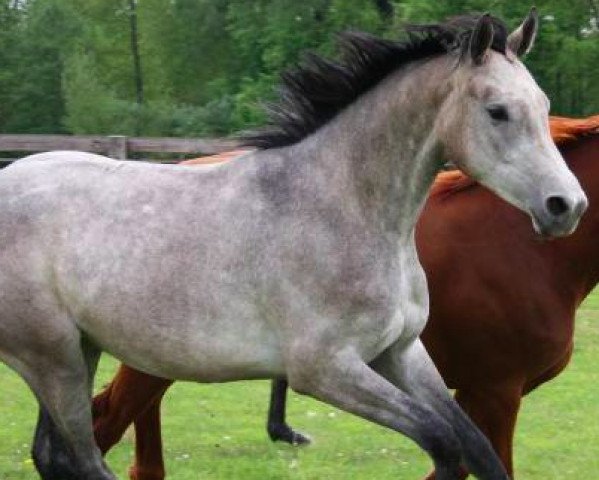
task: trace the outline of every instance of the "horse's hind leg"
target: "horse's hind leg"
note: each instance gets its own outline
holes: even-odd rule
[[[374,369],[413,398],[432,409],[451,425],[460,442],[464,461],[469,471],[480,479],[508,479],[507,473],[488,440],[460,408],[456,402],[449,393],[441,377],[421,342],[419,338],[409,346],[394,344],[376,359],[371,365]],[[436,479],[442,478],[436,467]]]
[[[92,407],[94,422],[94,433],[96,442],[104,455],[109,451],[111,447],[118,443],[129,426],[143,416],[145,411],[154,403],[160,403],[162,397],[173,381],[146,374],[125,365],[121,365],[117,373],[108,387],[94,397]]]
[[[129,476],[131,480],[163,480],[165,477],[165,471],[163,455],[160,416],[160,406],[163,395],[166,391],[166,387],[159,396],[153,398],[151,404],[139,415],[135,418],[135,463],[129,470]]]
[[[160,425],[160,403],[164,394],[173,381],[144,373],[122,364],[110,385],[93,399],[94,431],[96,440],[103,454],[119,441],[131,423],[135,422],[135,463],[129,470],[130,480],[162,480],[165,476],[163,461]]]
[[[286,401],[288,384],[286,380],[278,379],[271,382],[271,392],[268,416],[267,421],[267,432],[272,441],[283,441],[293,445],[305,445],[310,443],[310,439],[301,433],[293,430],[286,422]]]
[[[374,422],[402,433],[412,439],[432,457],[440,480],[455,480],[459,478],[460,468],[460,444],[451,426],[431,408],[417,401],[396,387],[368,366],[355,351],[349,350],[333,353],[323,359],[324,350],[320,348],[318,356],[308,352],[297,352],[288,364],[288,378],[292,388]],[[305,362],[307,358],[319,358],[314,364]],[[492,480],[505,480],[506,477],[497,476]]]
[[[114,476],[108,471],[94,442],[92,431],[91,404],[91,387],[100,351],[86,342],[79,340],[78,335],[76,339],[72,338],[38,358],[35,367],[31,369],[26,376],[40,403],[40,412],[32,450],[34,462],[43,480],[115,480]]]

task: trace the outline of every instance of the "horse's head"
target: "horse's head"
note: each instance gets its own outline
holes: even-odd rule
[[[448,81],[449,92],[436,127],[446,158],[451,158],[462,170],[509,202],[531,215],[535,230],[543,235],[554,236],[567,235],[574,230],[587,206],[587,199],[574,175],[570,172],[550,136],[548,119],[549,101],[518,57],[531,49],[538,27],[537,13],[533,8],[520,27],[509,35],[487,14],[478,19],[467,44],[462,49],[460,61]]]

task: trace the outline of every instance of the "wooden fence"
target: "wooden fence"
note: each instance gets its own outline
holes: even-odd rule
[[[22,135],[2,134],[0,138],[0,155],[4,152],[9,152],[17,157],[25,154],[53,150],[76,150],[103,154],[116,159],[128,159],[132,153],[143,154],[171,154],[172,158],[162,158],[158,159],[146,158],[140,159],[167,162],[176,162],[188,157],[214,154],[233,149],[236,144],[234,140],[226,139],[158,138],[149,138],[118,136],[82,136],[60,135]],[[17,158],[0,158],[0,166],[5,166]],[[135,159],[140,155],[134,155]]]

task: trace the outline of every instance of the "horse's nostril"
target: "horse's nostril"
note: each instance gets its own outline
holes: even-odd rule
[[[569,205],[567,201],[563,197],[557,196],[552,196],[547,199],[546,204],[548,211],[554,216],[561,216],[569,211]]]

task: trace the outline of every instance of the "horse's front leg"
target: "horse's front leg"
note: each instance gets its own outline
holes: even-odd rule
[[[488,440],[461,409],[449,393],[445,384],[420,340],[417,339],[408,346],[398,343],[390,347],[371,363],[372,368],[415,400],[433,410],[452,426],[460,444],[464,462],[469,471],[479,479],[505,479],[509,478],[504,468]],[[436,479],[442,478],[437,468]]]
[[[327,355],[321,348],[316,356],[313,351],[296,352],[288,365],[288,377],[290,385],[294,390],[310,395],[320,400],[376,423],[402,433],[413,440],[430,455],[434,462],[439,480],[454,480],[459,478],[460,460],[460,444],[450,424],[429,406],[399,389],[368,366],[353,349],[348,348]],[[505,475],[483,477],[487,480],[505,480]]]
[[[521,379],[504,382],[497,382],[492,384],[466,388],[460,388],[456,393],[456,400],[460,406],[469,416],[487,437],[501,460],[511,478],[513,478],[513,469],[512,454],[513,438],[522,391]],[[425,480],[436,480],[435,472],[431,472]],[[463,478],[467,478],[468,474],[465,470]]]
[[[498,383],[491,385],[481,385],[476,388],[468,389],[461,389],[456,392],[456,400],[462,408],[486,435],[505,466],[511,478],[513,478],[513,463],[512,459],[513,441],[518,411],[519,411],[522,391],[521,381],[517,380],[507,383]]]
[[[272,441],[283,441],[293,445],[305,445],[310,443],[310,439],[306,436],[299,432],[294,431],[286,422],[286,410],[287,392],[288,384],[286,380],[280,379],[272,380],[271,387],[271,391],[269,408],[267,422],[267,432]]]

